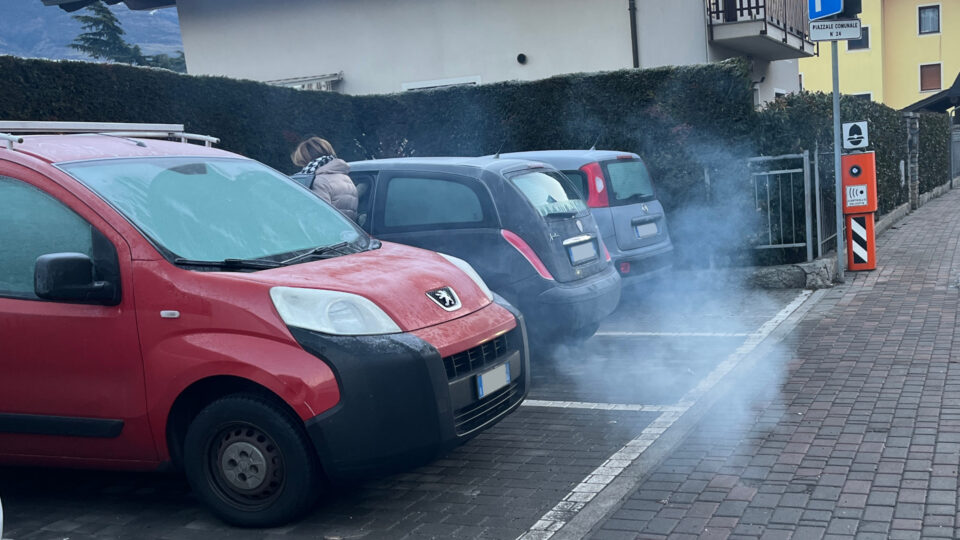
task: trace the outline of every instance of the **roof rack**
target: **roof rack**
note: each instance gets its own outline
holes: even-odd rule
[[[220,142],[219,138],[203,135],[185,133],[183,124],[112,123],[90,122],[21,121],[0,121],[0,140],[6,140],[8,149],[12,149],[14,143],[22,143],[23,139],[14,134],[59,134],[78,133],[101,134],[123,137],[169,139],[177,139],[181,142],[196,141],[202,142],[208,147]]]

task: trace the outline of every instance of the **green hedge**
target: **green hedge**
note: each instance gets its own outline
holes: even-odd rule
[[[919,120],[920,132],[919,179],[921,193],[928,192],[950,180],[950,120],[948,115],[932,113],[922,113]]]
[[[834,184],[832,94],[818,93],[798,93],[771,102],[760,114],[761,119],[757,137],[760,150],[765,154],[792,153],[819,147],[821,184],[829,186]],[[849,96],[843,96],[841,100],[841,117],[844,122],[868,121],[870,148],[876,152],[879,209],[878,217],[889,212],[910,199],[908,187],[902,180],[899,163],[907,158],[907,130],[905,121],[900,113],[884,105]]]
[[[558,76],[533,82],[512,82],[385,95],[357,96],[299,91],[219,77],[186,76],[163,70],[83,62],[31,60],[0,55],[0,76],[6,85],[0,95],[0,119],[182,123],[188,131],[221,137],[221,147],[252,157],[285,172],[294,172],[289,153],[307,134],[326,136],[346,160],[416,155],[476,155],[525,150],[596,147],[636,152],[644,158],[657,181],[658,195],[670,215],[674,241],[695,265],[706,251],[748,245],[756,216],[745,160],[751,156],[793,153],[820,147],[821,181],[827,186],[833,183],[831,99],[828,94],[798,94],[774,101],[761,111],[754,110],[749,65],[740,59],[703,65]],[[906,125],[899,113],[885,106],[853,98],[842,99],[843,119],[870,121],[871,146],[877,151],[881,215],[907,201],[907,187],[901,184],[900,161],[906,159]],[[921,121],[921,175],[924,191],[946,178],[948,133],[943,115],[924,115]],[[706,190],[703,171],[709,171],[712,190]]]
[[[0,78],[4,83],[4,89],[0,94],[0,120],[24,120],[183,123],[188,131],[220,137],[222,148],[250,156],[285,171],[292,167],[289,156],[292,149],[307,133],[328,133],[336,146],[349,146],[359,135],[352,97],[330,93],[301,92],[250,81],[241,81],[219,77],[201,77],[181,75],[165,70],[111,64],[23,59],[0,55]]]
[[[752,95],[746,65],[737,61],[708,65],[558,76],[533,82],[512,82],[380,96],[356,97],[357,115],[364,121],[360,143],[369,157],[404,155],[458,155],[471,156],[514,151],[565,148],[609,148],[639,152],[645,159],[658,179],[665,205],[675,209],[690,198],[690,192],[702,189],[702,164],[718,158],[701,149],[716,147],[717,138],[747,139],[755,114],[751,102]]]

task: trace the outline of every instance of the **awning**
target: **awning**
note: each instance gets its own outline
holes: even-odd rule
[[[946,112],[948,109],[960,106],[960,74],[950,88],[919,101],[903,109],[904,112],[919,112],[923,111],[934,112]]]

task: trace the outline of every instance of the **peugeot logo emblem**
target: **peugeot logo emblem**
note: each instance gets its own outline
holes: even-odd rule
[[[641,208],[644,214],[649,213],[649,209],[648,205],[644,203],[645,204],[642,204]]]
[[[426,292],[426,295],[439,305],[442,308],[447,311],[455,311],[461,308],[461,303],[454,290],[450,287],[444,287]]]

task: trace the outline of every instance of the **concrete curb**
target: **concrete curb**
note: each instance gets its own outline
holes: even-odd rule
[[[928,192],[920,194],[919,199],[919,205],[921,207],[932,199],[940,197],[951,189],[951,182],[949,181],[935,188]]]
[[[904,204],[896,208],[882,217],[882,218],[875,223],[875,234],[879,236],[910,213],[910,207],[909,203],[904,203]]]

